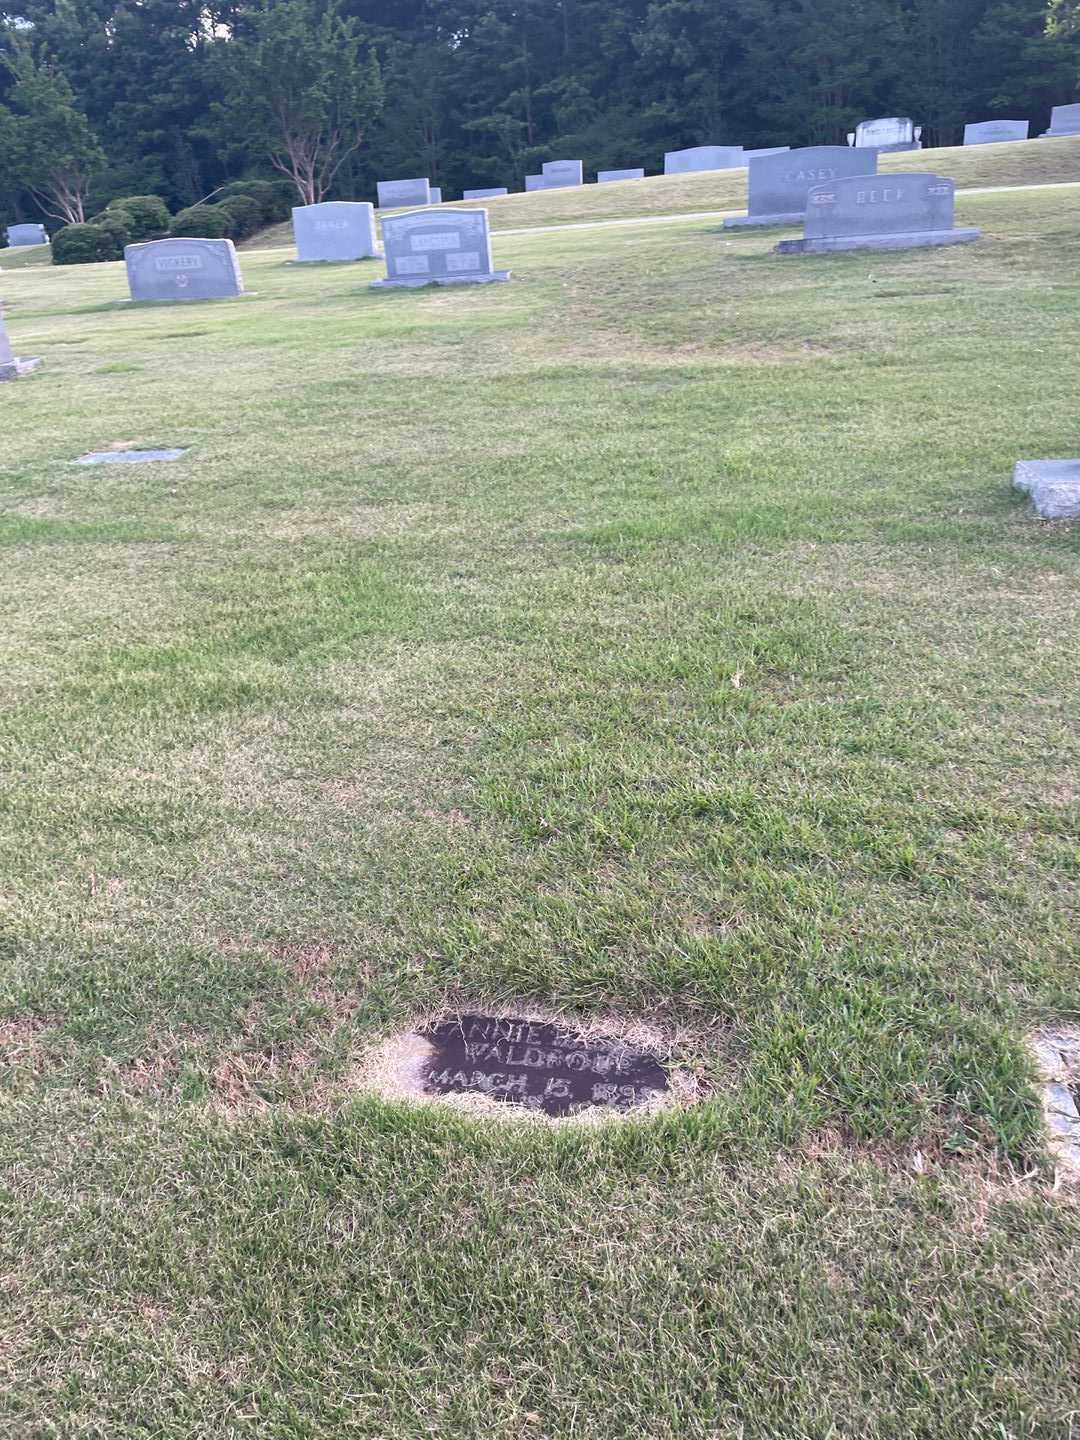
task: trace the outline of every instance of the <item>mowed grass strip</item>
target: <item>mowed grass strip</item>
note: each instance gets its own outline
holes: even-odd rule
[[[1029,520],[1007,483],[1017,456],[1077,453],[1071,379],[1080,295],[1072,254],[1080,202],[1068,192],[966,198],[959,220],[984,226],[983,243],[947,252],[778,260],[766,236],[725,236],[699,221],[649,231],[506,237],[498,248],[516,283],[493,290],[381,295],[366,290],[369,267],[304,273],[252,252],[243,260],[251,297],[238,305],[121,309],[122,267],[22,271],[10,279],[12,338],[47,367],[3,392],[0,1084],[2,1416],[11,1434],[373,1436],[1065,1436],[1075,1393],[1076,1210],[1046,1168],[1025,1031],[1046,1017],[1076,1015],[1077,534]],[[491,1002],[650,1020],[701,1082],[702,1104],[652,1122],[590,1133],[496,1127],[374,1102],[354,1086],[366,1047],[440,1005]],[[83,471],[70,460],[115,441],[191,446],[177,464]]]

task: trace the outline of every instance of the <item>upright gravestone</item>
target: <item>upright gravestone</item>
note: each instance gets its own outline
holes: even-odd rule
[[[430,204],[443,204],[443,196],[441,187],[435,186],[430,186]]]
[[[909,117],[884,117],[860,122],[848,141],[858,148],[871,147],[887,152],[912,151],[921,149],[921,127],[916,127]]]
[[[504,196],[509,193],[506,187],[467,189],[463,191],[463,200],[472,200],[492,198]]]
[[[645,174],[644,168],[630,168],[626,169],[601,170],[597,173],[597,183],[608,183],[626,180],[634,180],[644,178]]]
[[[871,177],[855,176],[811,188],[808,196],[804,239],[781,241],[776,248],[778,254],[799,254],[865,249],[899,249],[965,243],[979,238],[981,230],[954,228],[954,181],[928,173],[910,172]]]
[[[235,249],[231,241],[221,239],[172,238],[125,246],[124,256],[132,301],[182,301],[235,298],[243,294],[243,284]]]
[[[0,381],[12,380],[37,368],[40,360],[15,356],[5,326],[2,310],[0,310]]]
[[[496,271],[493,267],[487,210],[450,210],[438,215],[429,210],[388,217],[383,222],[383,237],[388,277],[371,282],[373,288],[415,287],[430,284],[488,283],[509,280],[510,270]]]
[[[1080,459],[1020,461],[1016,464],[1014,472],[1014,486],[1029,495],[1035,513],[1042,518],[1053,519],[1080,518]]]
[[[1026,120],[1014,120],[997,119],[988,121],[965,124],[963,145],[973,145],[1028,140],[1030,122]]]
[[[817,146],[751,159],[749,167],[748,194],[748,214],[723,220],[724,229],[798,223],[805,218],[808,195],[813,186],[845,177],[877,174],[877,149],[836,146]]]
[[[431,203],[431,188],[428,178],[412,178],[403,180],[379,181],[376,186],[379,209],[412,207]]]
[[[1042,138],[1053,138],[1073,136],[1080,136],[1080,102],[1052,107],[1050,128],[1044,133]]]
[[[546,188],[543,174],[525,175],[525,192],[530,192],[542,190]]]
[[[664,174],[677,174],[738,168],[746,164],[745,153],[742,146],[700,146],[678,151],[666,152],[664,158]]]
[[[748,162],[757,158],[762,158],[774,155],[788,153],[792,150],[790,146],[782,146],[780,147],[769,147],[744,150],[745,161]]]
[[[579,160],[560,160],[543,163],[541,171],[545,189],[549,189],[581,186],[583,182],[583,162]]]
[[[355,261],[378,255],[374,207],[368,203],[336,201],[292,208],[292,216],[298,263],[330,263]]]
[[[8,227],[6,233],[8,247],[38,245],[48,243],[49,237],[44,225],[35,224],[16,224]]]

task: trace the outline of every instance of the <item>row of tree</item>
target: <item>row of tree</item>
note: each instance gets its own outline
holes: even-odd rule
[[[303,199],[371,197],[376,178],[423,174],[450,190],[488,183],[518,187],[541,160],[560,155],[582,157],[592,167],[659,166],[665,150],[701,143],[787,144],[838,143],[862,117],[911,114],[931,144],[954,143],[967,120],[1020,116],[1043,128],[1051,106],[1075,98],[1080,70],[1080,0],[251,0],[6,0],[19,8],[0,17],[0,209],[10,219],[43,215],[76,221],[117,194],[158,194],[174,208],[191,205],[236,176],[285,172]]]

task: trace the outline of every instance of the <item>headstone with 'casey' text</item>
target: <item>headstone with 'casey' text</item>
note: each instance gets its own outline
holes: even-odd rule
[[[230,240],[195,238],[172,238],[125,246],[124,255],[132,301],[185,301],[236,298],[243,293],[243,284],[235,248]]]
[[[877,170],[877,150],[840,146],[817,146],[793,150],[751,159],[749,166],[747,215],[724,219],[724,228],[756,227],[799,223],[805,216],[808,196],[812,186],[854,175],[874,175]]]
[[[493,266],[487,209],[461,210],[448,209],[440,212],[429,210],[388,217],[383,220],[383,238],[387,269],[387,278],[371,282],[373,288],[417,287],[432,284],[444,285],[492,283],[509,279],[509,270],[496,271]]]
[[[298,263],[334,263],[354,261],[378,255],[374,207],[369,203],[334,201],[292,208],[292,217]]]
[[[955,185],[951,179],[919,171],[875,176],[854,176],[815,186],[809,191],[803,240],[781,241],[776,248],[778,254],[801,254],[866,249],[899,249],[958,244],[973,241],[982,234],[977,228],[959,229],[954,226]]]

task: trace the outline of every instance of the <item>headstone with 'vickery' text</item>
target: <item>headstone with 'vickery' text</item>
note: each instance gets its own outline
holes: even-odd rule
[[[799,254],[866,249],[899,249],[958,244],[976,240],[982,232],[975,228],[957,229],[954,225],[954,181],[930,173],[910,172],[885,175],[849,177],[811,188],[807,203],[804,239],[781,241],[776,248],[778,254]]]
[[[387,269],[387,278],[371,282],[373,288],[417,287],[429,284],[443,285],[492,283],[509,279],[509,270],[496,271],[493,266],[487,209],[459,210],[448,209],[440,212],[422,211],[384,218],[383,238]]]
[[[877,150],[840,146],[817,146],[803,148],[752,159],[749,165],[748,194],[748,214],[724,219],[724,228],[755,227],[798,223],[805,218],[808,195],[813,186],[852,175],[874,175],[877,170]]]
[[[243,284],[235,248],[230,240],[179,237],[125,246],[124,256],[132,301],[185,301],[236,298],[243,293]]]

